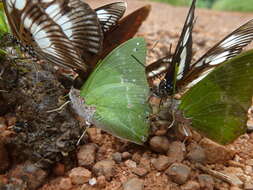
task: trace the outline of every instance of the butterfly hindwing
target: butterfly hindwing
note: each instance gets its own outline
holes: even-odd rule
[[[191,120],[192,126],[206,136],[220,143],[225,144],[230,142],[246,131],[246,123],[248,110],[252,103],[253,85],[253,51],[251,50],[223,63],[216,68],[212,72],[196,85],[189,89],[183,97],[180,104],[179,109],[182,110],[185,117]]]
[[[85,106],[95,110],[95,114],[89,117],[95,126],[99,127],[108,132],[116,136],[133,142],[137,144],[143,144],[147,139],[149,132],[149,124],[147,118],[150,112],[150,108],[147,101],[149,93],[149,89],[145,75],[145,68],[138,61],[145,64],[146,52],[146,45],[144,39],[140,38],[135,38],[126,42],[112,51],[106,58],[99,63],[84,85],[81,89],[81,96],[85,102]],[[75,97],[71,95],[72,104],[74,104],[75,110],[84,110],[77,113],[85,113],[84,103],[80,108],[80,101],[77,101]]]
[[[102,26],[103,31],[106,32],[113,28],[114,27],[122,17],[124,14],[126,10],[127,4],[124,2],[115,2],[117,3],[112,3],[98,8],[96,9],[95,10],[98,17],[99,21]]]

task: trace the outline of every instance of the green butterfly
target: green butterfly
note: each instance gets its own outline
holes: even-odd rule
[[[70,92],[70,97],[73,107],[79,115],[83,117],[88,122],[120,138],[128,140],[137,144],[142,144],[147,140],[149,131],[149,124],[148,117],[150,113],[150,108],[147,101],[149,94],[149,87],[146,78],[145,69],[141,63],[145,64],[146,54],[146,45],[143,38],[137,38],[130,40],[112,51],[104,60],[100,62],[81,89],[81,91],[73,89]]]
[[[179,109],[183,111],[185,117],[191,119],[192,126],[199,131],[210,138],[222,144],[226,144],[232,141],[240,135],[246,132],[247,112],[252,103],[253,87],[253,49],[236,57],[222,64],[196,85],[189,90],[183,97]]]

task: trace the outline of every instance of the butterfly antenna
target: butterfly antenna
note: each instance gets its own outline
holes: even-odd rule
[[[145,68],[146,68],[146,64],[145,66],[138,58],[131,54],[131,55],[139,64]]]

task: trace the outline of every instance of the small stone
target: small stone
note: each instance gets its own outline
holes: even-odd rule
[[[136,162],[135,162],[131,160],[127,160],[124,162],[127,167],[130,168],[136,168],[137,166]]]
[[[128,152],[123,152],[122,155],[122,157],[124,160],[129,159],[133,156]]]
[[[227,161],[232,159],[235,153],[234,151],[230,150],[224,146],[221,145],[214,142],[213,141],[206,138],[203,138],[199,143],[200,145],[204,150],[206,157],[206,163],[213,164],[219,163],[223,164]]]
[[[167,137],[163,136],[155,136],[153,137],[152,137],[149,143],[151,147],[152,150],[156,152],[162,153],[166,153],[169,149],[170,142],[169,141]]]
[[[115,162],[118,163],[122,162],[122,157],[121,153],[117,152],[113,154],[112,153],[112,157]]]
[[[252,166],[250,166],[246,165],[245,168],[245,174],[249,175],[253,173],[253,171]]]
[[[101,133],[101,129],[92,127],[87,129],[87,133],[90,139],[93,143],[98,144],[100,145],[102,141],[102,137],[103,138]]]
[[[81,185],[88,182],[91,177],[91,173],[90,171],[86,169],[81,167],[77,167],[77,168],[72,169],[69,174],[69,176],[73,184]]]
[[[181,190],[199,190],[200,188],[200,186],[198,182],[194,181],[188,181],[187,183],[181,186]]]
[[[134,153],[132,157],[132,160],[138,163],[139,163],[141,159],[141,155],[138,153]]]
[[[89,180],[89,185],[93,186],[97,184],[97,182],[96,178],[92,178],[90,179]]]
[[[248,159],[250,160],[246,160],[246,164],[252,166],[253,166],[253,159]]]
[[[106,176],[104,177],[108,180],[110,180],[113,175],[114,175],[114,171],[115,163],[113,160],[104,160],[97,162],[93,167],[93,171],[96,176],[102,176],[100,175]]]
[[[179,141],[175,141],[173,142],[169,145],[169,149],[167,153],[167,155],[169,159],[170,164],[177,162],[182,162],[184,159],[185,145]]]
[[[195,143],[191,143],[187,148],[189,152],[188,151],[187,158],[193,162],[204,163],[206,158],[204,149],[202,147]]]
[[[160,171],[164,170],[168,168],[170,164],[170,161],[168,157],[163,155],[160,155],[157,159],[153,159],[151,160],[151,164],[159,171]]]
[[[198,179],[200,186],[201,189],[206,189],[210,190],[214,189],[214,180],[212,176],[206,174],[202,174],[198,176]]]
[[[172,180],[174,182],[181,185],[182,184],[186,183],[186,182],[190,175],[191,169],[187,166],[183,164],[179,163],[175,163],[171,165],[165,172]]]
[[[72,186],[71,179],[69,178],[63,178],[60,180],[59,187],[60,189],[64,190],[68,190],[72,188]]]
[[[247,121],[247,128],[248,132],[252,132],[253,130],[253,120],[251,119]]]
[[[97,179],[97,186],[101,189],[105,187],[106,185],[106,180],[105,176],[99,176]]]
[[[96,154],[97,148],[95,144],[89,143],[91,144],[88,144],[81,146],[79,152],[78,150],[77,157],[79,166],[89,167],[89,168],[93,166],[91,165],[94,165],[96,157]]]
[[[123,184],[123,190],[143,190],[144,188],[144,184],[143,180],[141,180],[137,178],[134,178],[130,179]]]
[[[9,166],[10,163],[9,162],[8,154],[6,149],[3,143],[0,141],[0,173],[4,172]]]
[[[165,188],[165,190],[181,190],[181,189],[176,183],[170,182]]]
[[[138,168],[133,168],[133,173],[134,173],[139,176],[142,177],[146,176],[148,172],[148,170],[142,167],[136,167]]]
[[[253,190],[253,183],[251,182],[246,182],[244,185],[244,190]]]

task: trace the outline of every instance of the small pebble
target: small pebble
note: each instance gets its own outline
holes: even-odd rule
[[[163,155],[158,155],[160,156],[156,159],[152,159],[151,162],[151,164],[159,171],[161,171],[167,169],[170,164],[170,161],[168,157]]]
[[[80,167],[76,167],[78,168],[74,168],[70,171],[69,176],[73,184],[81,185],[88,182],[91,177],[91,172],[87,169]]]
[[[69,178],[63,178],[60,180],[59,187],[60,189],[64,190],[68,190],[72,188],[72,186],[71,179]]]
[[[142,177],[146,176],[148,174],[148,170],[142,167],[136,167],[138,168],[133,168],[133,173],[134,173],[139,176]]]
[[[105,187],[106,185],[106,180],[105,176],[99,176],[97,179],[97,186],[101,189]]]
[[[208,189],[212,190],[214,187],[214,180],[212,176],[205,174],[200,174],[198,177],[198,179],[201,189],[206,189],[210,190]]]
[[[144,188],[144,184],[143,180],[141,180],[137,178],[134,178],[130,179],[123,184],[123,190],[143,190]]]
[[[102,176],[100,175],[106,176],[104,177],[108,180],[110,180],[113,175],[114,175],[114,171],[115,163],[113,160],[104,160],[97,162],[93,167],[93,171],[96,176]]]
[[[112,153],[112,157],[115,162],[118,163],[122,162],[122,157],[121,153],[117,152],[113,154]]]
[[[89,181],[89,185],[93,186],[97,184],[97,182],[96,178],[93,178],[89,179],[88,183]]]
[[[138,163],[139,163],[141,159],[141,155],[138,153],[134,153],[132,157],[132,160]]]
[[[183,164],[179,163],[175,163],[171,165],[165,172],[172,180],[174,182],[181,185],[185,183],[186,183],[186,182],[190,175],[191,171],[191,169],[187,166]]]
[[[169,159],[171,164],[177,162],[182,162],[184,160],[185,146],[182,142],[178,141],[176,141],[172,142],[169,146],[169,149],[167,153],[167,155]]]
[[[124,162],[127,167],[130,168],[136,168],[137,167],[137,163],[131,160],[127,160]]]
[[[88,144],[81,146],[79,152],[78,150],[77,157],[79,166],[89,167],[88,168],[92,167],[92,165],[94,165],[96,157],[96,154],[97,148],[95,144],[89,143],[91,144]]]
[[[191,143],[187,148],[189,152],[188,151],[187,158],[193,162],[204,163],[206,158],[204,149],[202,147],[195,143]]]
[[[87,133],[89,137],[92,142],[100,145],[102,142],[102,138],[103,138],[101,133],[101,129],[92,127],[87,129]]]
[[[122,155],[122,159],[127,160],[125,159],[129,159],[133,156],[128,152],[123,152]]]
[[[166,153],[169,149],[170,142],[169,141],[167,137],[163,136],[156,136],[152,137],[149,143],[152,150],[156,152],[162,153]]]

